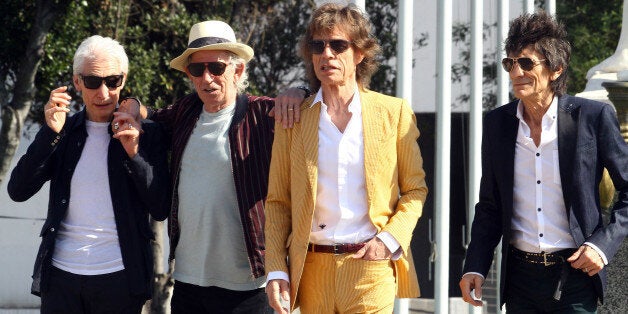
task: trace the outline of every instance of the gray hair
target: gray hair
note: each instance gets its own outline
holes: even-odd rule
[[[241,76],[239,80],[235,82],[238,94],[243,94],[246,89],[249,85],[248,78],[248,74],[246,66],[246,61],[242,58],[235,54],[236,53],[229,52],[230,58],[230,63],[232,63],[237,69],[238,65],[243,67],[243,71]]]
[[[77,75],[82,73],[84,64],[86,60],[92,60],[96,57],[96,52],[102,52],[106,55],[112,57],[116,60],[122,73],[128,74],[128,70],[129,64],[127,56],[123,46],[117,41],[109,37],[103,37],[99,35],[94,35],[84,40],[76,50],[73,61],[73,74]]]

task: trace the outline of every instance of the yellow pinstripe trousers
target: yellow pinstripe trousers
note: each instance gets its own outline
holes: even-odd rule
[[[316,253],[308,252],[306,259],[297,297],[300,303],[300,310],[302,314],[319,313],[392,313],[396,291],[396,285],[393,262],[389,260],[375,261],[369,261],[351,258],[352,254],[337,255],[325,253]]]

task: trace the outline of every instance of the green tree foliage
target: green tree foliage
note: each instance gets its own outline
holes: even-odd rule
[[[568,94],[575,94],[583,91],[587,81],[586,75],[588,70],[612,55],[616,50],[622,25],[622,0],[593,1],[570,0],[557,1],[557,18],[564,23],[569,35],[569,39],[572,45],[572,54],[570,64]]]

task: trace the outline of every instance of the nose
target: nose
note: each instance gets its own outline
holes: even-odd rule
[[[509,73],[511,77],[516,77],[522,75],[524,71],[521,68],[518,62],[517,63],[516,59],[511,70]]]
[[[109,93],[109,88],[102,82],[98,89],[97,88],[98,93],[97,95],[103,99],[106,99]]]

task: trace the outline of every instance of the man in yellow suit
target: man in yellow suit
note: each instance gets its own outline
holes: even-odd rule
[[[367,90],[370,78],[376,69],[375,55],[380,51],[367,17],[354,4],[344,7],[328,3],[315,11],[305,35],[300,42],[300,52],[306,64],[312,85],[318,92],[304,101],[301,107],[301,123],[288,130],[276,124],[265,216],[267,292],[270,305],[279,313],[286,313],[299,306],[302,313],[390,313],[393,309],[395,295],[404,298],[419,296],[419,287],[409,247],[414,228],[421,213],[427,193],[421,156],[417,141],[419,133],[413,111],[406,101]]]

